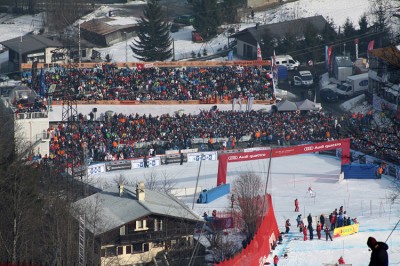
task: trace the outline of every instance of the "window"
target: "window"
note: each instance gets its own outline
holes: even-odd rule
[[[123,253],[123,247],[122,246],[118,246],[117,249],[117,253],[118,255],[122,255]]]
[[[135,243],[132,245],[133,249],[133,253],[138,253],[142,252],[142,243]]]
[[[145,243],[144,245],[143,243],[143,251],[145,252],[149,251],[149,243]]]
[[[126,246],[126,254],[131,254],[132,252],[132,246]]]
[[[163,220],[159,219],[161,220],[157,219],[154,219],[154,231],[163,231]]]
[[[143,227],[143,221],[142,220],[138,220],[137,222],[136,220],[136,229],[143,229],[144,225]]]
[[[106,247],[105,250],[105,257],[111,256],[115,256],[116,254],[116,250],[115,246],[111,246],[113,247]]]
[[[101,255],[101,257],[105,257],[106,255],[106,250],[105,249],[101,249],[100,257]]]

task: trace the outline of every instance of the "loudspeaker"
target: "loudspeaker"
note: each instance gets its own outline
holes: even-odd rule
[[[97,108],[93,108],[92,111],[94,113],[98,112],[97,111]]]

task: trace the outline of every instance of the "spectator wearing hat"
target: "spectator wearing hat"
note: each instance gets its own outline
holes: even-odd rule
[[[367,241],[367,246],[371,249],[372,253],[371,254],[369,266],[388,266],[389,264],[388,256],[387,249],[388,251],[388,246],[386,243],[382,242],[378,242],[375,238],[371,237],[369,237]]]

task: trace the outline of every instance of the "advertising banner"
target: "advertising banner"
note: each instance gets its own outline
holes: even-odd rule
[[[105,167],[107,172],[111,171],[122,170],[131,169],[132,167],[131,161],[110,161],[112,162],[107,162],[105,163]]]
[[[148,158],[148,167],[150,168],[161,165],[160,164],[160,158],[158,157],[150,157],[152,158]],[[144,160],[142,159],[136,159],[131,161],[132,165],[132,169],[144,168]]]
[[[105,164],[103,163],[101,164],[97,164],[88,166],[88,174],[89,176],[92,175],[99,173],[105,172]]]
[[[202,157],[202,160],[208,160],[206,161],[213,160],[211,161],[217,160],[217,152],[204,152],[202,153],[193,153],[187,154],[187,161],[190,162],[199,162],[201,159]]]
[[[350,163],[350,139],[346,139],[323,142],[314,143],[302,145],[279,148],[274,149],[270,150],[265,150],[242,153],[220,154],[218,160],[219,160],[217,180],[217,186],[222,184],[226,184],[227,166],[228,162],[234,162],[264,159],[270,158],[270,156],[274,157],[278,157],[294,155],[317,152],[326,150],[337,149],[342,149],[341,157],[342,165]]]
[[[356,233],[358,233],[359,227],[359,223],[357,223],[355,224],[346,226],[337,228],[335,228],[333,233],[333,237],[338,237],[350,235]]]

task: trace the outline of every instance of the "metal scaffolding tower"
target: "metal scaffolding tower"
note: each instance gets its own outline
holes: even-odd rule
[[[84,266],[86,265],[85,252],[85,215],[81,215],[79,218],[79,261],[78,265],[80,266]]]

